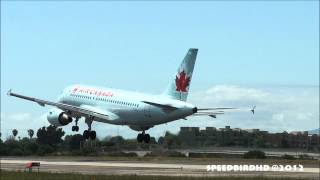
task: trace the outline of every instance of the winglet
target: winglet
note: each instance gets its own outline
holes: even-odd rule
[[[12,89],[9,89],[7,93],[8,96],[11,96]]]
[[[251,109],[252,114],[256,113],[255,112],[255,110],[256,106],[252,106],[254,107]]]

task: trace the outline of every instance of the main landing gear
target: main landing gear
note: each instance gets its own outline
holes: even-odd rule
[[[83,138],[85,139],[89,139],[89,138],[93,140],[96,138],[96,131],[91,131],[91,126],[93,121],[93,117],[88,117],[90,118],[86,118],[85,121],[88,126],[88,130],[85,130],[83,133]]]
[[[76,118],[75,123],[76,123],[75,126],[72,126],[72,131],[74,131],[78,132],[79,130],[78,122],[79,118]]]
[[[138,134],[137,136],[137,140],[140,144],[142,142],[149,143],[150,141],[150,135],[149,134],[145,134],[145,131],[143,131],[143,132]]]

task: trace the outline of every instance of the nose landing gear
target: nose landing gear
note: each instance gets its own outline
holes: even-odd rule
[[[150,135],[149,134],[145,134],[145,131],[143,131],[143,132],[138,134],[137,136],[137,140],[140,144],[142,142],[149,143],[150,141]]]

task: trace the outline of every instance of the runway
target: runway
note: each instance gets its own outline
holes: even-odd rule
[[[166,163],[156,162],[130,161],[92,161],[82,160],[84,161],[62,160],[43,159],[39,160],[34,160],[41,163],[40,171],[47,172],[63,172],[67,173],[70,172],[74,173],[91,174],[125,175],[150,175],[173,176],[282,176],[297,177],[315,179],[319,179],[319,167],[307,167],[303,168],[303,171],[294,171],[280,172],[270,171],[238,172],[230,171],[232,172],[207,172],[207,165],[199,164]],[[23,171],[25,164],[33,160],[30,159],[4,158],[6,159],[1,158],[1,169],[8,170],[18,170]]]

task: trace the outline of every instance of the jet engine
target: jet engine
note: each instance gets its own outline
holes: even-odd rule
[[[64,126],[70,123],[71,121],[72,123],[72,117],[65,112],[59,109],[51,109],[48,114],[47,117],[47,121],[48,119],[49,123],[57,127],[60,126]]]

